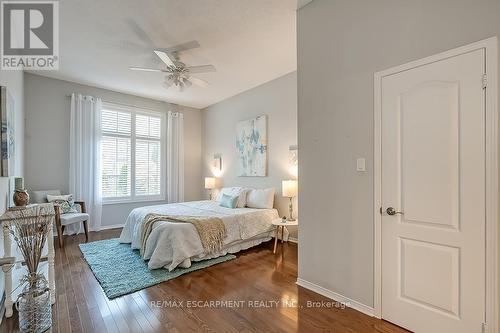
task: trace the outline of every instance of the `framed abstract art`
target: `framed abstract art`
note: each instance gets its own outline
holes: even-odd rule
[[[15,118],[14,109],[14,101],[12,97],[8,92],[6,87],[2,86],[0,88],[0,111],[1,133],[0,153],[1,157],[1,161],[0,176],[5,177],[13,176],[15,172],[15,126],[14,122]]]
[[[237,172],[238,176],[252,176],[263,177],[267,176],[267,115],[262,115],[255,118],[238,122],[237,125],[237,136],[236,145],[238,156],[238,161]]]

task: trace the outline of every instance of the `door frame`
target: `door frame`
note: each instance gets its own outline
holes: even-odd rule
[[[485,138],[486,150],[485,154],[486,178],[486,270],[485,328],[484,333],[498,333],[499,327],[497,309],[499,309],[498,252],[498,207],[499,203],[498,186],[498,86],[498,39],[496,36],[487,39],[388,69],[374,74],[374,205],[373,209],[374,215],[374,316],[382,319],[382,216],[380,212],[382,194],[381,190],[382,186],[382,148],[381,144],[382,126],[382,107],[381,103],[382,81],[384,77],[449,58],[480,49],[485,49],[487,86],[486,90],[485,113],[486,132]]]

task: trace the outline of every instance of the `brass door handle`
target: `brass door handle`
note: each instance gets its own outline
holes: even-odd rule
[[[386,210],[386,212],[387,214],[392,216],[398,214],[404,215],[403,214],[405,213],[397,211],[392,207],[388,207]]]

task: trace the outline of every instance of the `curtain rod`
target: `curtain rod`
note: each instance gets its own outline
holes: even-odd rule
[[[128,107],[133,107],[145,109],[153,111],[161,111],[159,110],[148,107],[144,107],[136,105],[126,104],[118,102],[112,101],[110,101],[102,99],[102,102],[105,103],[115,104]],[[170,103],[163,101],[157,101],[160,102],[172,105],[172,106],[176,107],[179,105],[171,103]],[[68,98],[71,98],[72,96],[73,95],[69,94],[65,96]],[[88,96],[90,95],[85,95],[81,94],[84,96]],[[95,96],[91,96],[89,97],[93,97]]]

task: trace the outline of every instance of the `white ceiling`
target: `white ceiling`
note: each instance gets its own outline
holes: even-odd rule
[[[296,16],[297,0],[105,0],[60,0],[60,71],[41,71],[37,74],[81,83],[198,108],[203,108],[288,73],[296,70]],[[166,89],[162,86],[163,78],[162,73],[130,71],[128,66],[159,66],[160,62],[152,52],[154,48],[167,48],[167,47],[196,39],[202,47],[181,53],[181,60],[189,65],[214,64],[218,72],[195,75],[211,83],[208,88],[192,87],[182,93],[175,88]],[[147,37],[140,37],[141,30],[146,33]],[[148,37],[154,44],[148,42]]]

